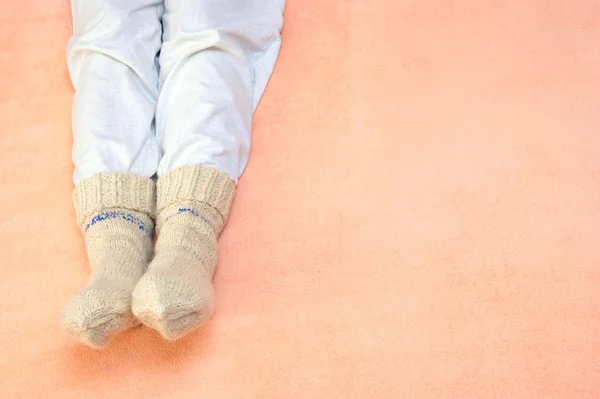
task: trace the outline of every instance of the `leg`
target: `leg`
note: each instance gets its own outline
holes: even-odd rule
[[[157,110],[157,136],[164,153],[158,169],[158,205],[156,255],[147,272],[136,287],[133,296],[133,311],[142,322],[156,329],[167,339],[176,339],[208,319],[213,307],[212,279],[217,257],[217,237],[226,220],[235,185],[248,162],[252,116],[274,68],[280,45],[280,33],[283,17],[284,0],[167,0],[165,4],[164,27],[164,41],[160,57],[161,74],[160,79],[161,89]]]
[[[164,20],[164,41],[160,57],[161,74],[160,79],[161,90],[156,112],[157,136],[164,153],[158,168],[159,177],[179,167],[200,165],[217,169],[237,182],[248,161],[252,115],[265,89],[268,80],[272,73],[280,46],[280,32],[283,20],[283,0],[166,0]]]
[[[87,250],[92,273],[88,285],[70,300],[63,313],[63,327],[70,334],[88,344],[97,347],[103,346],[111,336],[133,324],[131,309],[131,292],[149,262],[151,251],[155,193],[154,183],[149,179],[156,171],[159,153],[153,130],[154,111],[158,93],[158,74],[155,62],[160,46],[162,4],[160,0],[72,0],[73,36],[69,43],[67,56],[70,75],[76,90],[73,109],[73,118],[75,181],[74,199],[78,222],[84,231]]]
[[[161,24],[160,19],[163,9],[161,0],[71,0],[73,19],[73,34],[67,49],[68,68],[75,90],[72,120],[74,142],[73,159],[75,167],[74,180],[76,184],[99,173],[131,173],[150,178],[156,173],[160,152],[154,134],[154,120],[158,91],[158,70],[156,62],[161,43]]]

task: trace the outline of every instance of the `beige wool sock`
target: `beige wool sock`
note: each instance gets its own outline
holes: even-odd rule
[[[157,239],[154,258],[133,292],[132,311],[142,323],[158,331],[165,339],[176,340],[209,319],[213,310],[213,296],[212,279],[217,260],[217,238],[225,223],[233,195],[235,184],[225,175],[215,170],[198,166],[179,168],[159,178],[157,186]]]
[[[68,302],[63,313],[62,324],[65,331],[77,339],[93,347],[102,347],[118,332],[138,324],[131,312],[131,295],[134,287],[146,268],[150,260],[152,247],[152,238],[154,223],[152,217],[155,211],[155,185],[151,180],[137,175],[121,173],[99,174],[78,184],[73,194],[78,224],[83,228],[89,263],[92,271],[87,285]]]

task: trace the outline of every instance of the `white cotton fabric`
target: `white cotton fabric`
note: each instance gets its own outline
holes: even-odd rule
[[[71,0],[73,20],[73,35],[67,48],[67,63],[75,91],[72,119],[74,143],[73,150],[75,184],[100,172],[128,172],[147,177],[160,176],[178,167],[200,165],[218,169],[236,182],[247,165],[250,148],[252,117],[274,68],[281,44],[280,33],[283,21],[284,0]]]

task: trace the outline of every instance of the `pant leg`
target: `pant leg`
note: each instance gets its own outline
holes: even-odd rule
[[[75,167],[74,180],[76,184],[100,172],[127,172],[149,177],[156,173],[160,154],[159,147],[154,136],[154,119],[158,90],[158,53],[160,49],[162,28],[161,23],[163,8],[162,0],[71,0],[73,23],[73,35],[69,42],[67,52],[67,62],[75,93],[72,116],[72,124],[74,140],[73,159]]]
[[[163,149],[163,156],[158,168],[159,176],[179,167],[198,165],[214,168],[237,181],[248,163],[252,117],[273,70],[281,43],[280,36],[283,20],[284,0],[165,0],[163,45],[160,56],[160,93],[156,113],[157,131],[156,136]]]

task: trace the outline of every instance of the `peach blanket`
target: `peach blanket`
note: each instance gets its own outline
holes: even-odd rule
[[[288,0],[281,58],[256,116],[252,160],[240,183],[230,222],[221,239],[221,255],[216,281],[218,310],[210,326],[173,345],[143,327],[121,336],[104,351],[93,351],[66,339],[57,321],[65,301],[84,284],[88,275],[81,233],[76,228],[71,200],[70,109],[73,95],[63,58],[70,33],[70,13],[68,0],[4,1],[0,15],[0,396],[4,399],[187,398],[253,399],[286,398],[545,398],[583,399],[600,397],[600,4],[593,0],[468,1],[436,0]]]

